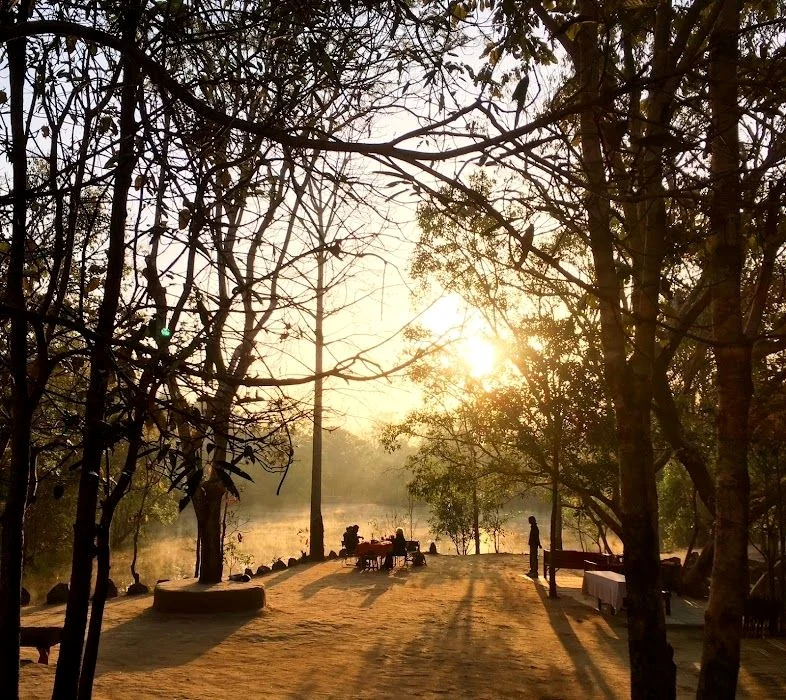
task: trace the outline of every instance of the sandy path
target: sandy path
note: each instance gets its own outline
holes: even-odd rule
[[[485,555],[460,558],[449,556],[430,557],[426,568],[398,569],[391,573],[359,572],[336,561],[301,566],[265,578],[269,605],[260,615],[190,616],[153,613],[152,598],[118,599],[108,604],[94,697],[114,700],[156,698],[198,700],[238,698],[387,698],[408,697],[497,698],[628,698],[628,675],[624,616],[603,615],[568,596],[548,602],[545,589],[523,576],[524,560],[520,555]],[[786,643],[781,640],[745,640],[740,697],[770,698],[786,697]],[[694,697],[700,656],[701,630],[668,630],[676,652],[680,697]],[[49,698],[55,667],[29,664],[23,668],[22,698]],[[24,624],[56,624],[62,621],[63,605],[26,611]],[[577,585],[578,577],[565,574],[560,583]],[[35,649],[24,649],[24,658],[35,659]]]

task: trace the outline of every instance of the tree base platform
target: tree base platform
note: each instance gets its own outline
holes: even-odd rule
[[[201,614],[239,612],[250,612],[262,609],[265,605],[266,599],[265,590],[263,584],[226,581],[216,584],[201,584],[192,578],[178,581],[168,581],[157,584],[154,590],[153,610],[169,613],[188,613]]]

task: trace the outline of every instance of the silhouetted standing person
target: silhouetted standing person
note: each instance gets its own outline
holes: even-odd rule
[[[539,536],[539,529],[534,516],[529,516],[528,521],[531,527],[528,541],[530,550],[530,569],[528,576],[534,578],[538,578],[538,549],[542,547]]]

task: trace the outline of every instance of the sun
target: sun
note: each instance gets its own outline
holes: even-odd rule
[[[437,300],[423,315],[423,323],[431,331],[449,342],[452,347],[444,359],[446,363],[461,365],[470,376],[476,379],[482,379],[498,372],[502,363],[498,353],[498,349],[490,338],[491,330],[478,310],[468,305],[456,293],[449,293]]]
[[[464,339],[459,342],[459,352],[462,359],[466,364],[472,377],[479,379],[493,374],[497,368],[498,360],[496,348],[491,342],[480,336],[473,336]]]

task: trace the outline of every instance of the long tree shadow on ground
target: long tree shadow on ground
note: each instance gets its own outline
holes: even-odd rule
[[[584,687],[597,689],[608,697],[613,697],[615,689],[610,686],[603,672],[597,665],[588,650],[582,646],[581,640],[572,628],[572,621],[579,625],[600,614],[568,597],[549,599],[547,587],[533,583],[556,635],[566,653],[570,656],[580,683]],[[610,633],[599,639],[599,649],[604,653],[613,653],[622,663],[627,664],[626,646],[618,636]]]
[[[587,688],[586,697],[615,697],[620,695],[618,688],[610,689],[602,674],[585,655],[580,655],[581,643],[568,644],[561,635],[573,635],[567,619],[579,620],[592,614],[578,606],[568,614],[552,610],[549,614],[555,632],[574,662],[577,672],[571,673],[565,667],[563,656],[554,654],[544,643],[549,642],[529,636],[526,621],[532,605],[539,605],[531,596],[522,596],[521,586],[513,583],[504,571],[489,569],[481,581],[472,576],[466,577],[466,586],[459,597],[431,601],[426,605],[420,605],[413,594],[411,639],[400,648],[392,647],[386,636],[386,615],[380,610],[376,629],[368,631],[373,640],[355,664],[356,672],[344,680],[348,692],[354,696],[386,694],[389,690],[373,687],[373,669],[379,665],[396,667],[403,684],[417,684],[417,679],[427,672],[429,693],[438,692],[454,697],[572,697],[580,689]],[[428,659],[428,668],[424,668],[423,659]]]
[[[177,614],[161,613],[150,608],[102,632],[97,676],[116,671],[147,671],[184,665],[203,655],[207,651],[219,645],[236,631],[252,620],[266,614],[264,610],[254,612]],[[140,640],[155,639],[155,646],[146,654],[139,652]]]
[[[392,572],[380,571],[361,571],[357,569],[342,566],[340,570],[332,572],[303,586],[302,591],[302,597],[307,600],[326,588],[335,588],[343,590],[350,588],[355,590],[362,589],[367,595],[360,607],[368,608],[380,596],[395,586],[404,584],[411,573],[408,569],[396,569]]]
[[[279,571],[269,573],[261,577],[253,577],[254,582],[260,582],[268,589],[272,588],[300,573],[304,573],[318,564],[310,563],[300,563],[295,566]]]

